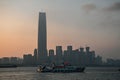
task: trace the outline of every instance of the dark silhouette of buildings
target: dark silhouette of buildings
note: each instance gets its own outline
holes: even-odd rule
[[[33,58],[32,54],[26,54],[24,55],[23,56],[23,64],[26,65],[33,65]]]
[[[9,64],[10,62],[10,58],[8,57],[3,57],[1,61],[1,63],[5,64]]]
[[[120,66],[120,59],[114,59],[108,58],[105,64],[105,65],[110,66]]]
[[[39,13],[39,17],[38,30],[38,64],[42,64],[46,63],[46,62],[47,58],[46,60],[47,56],[47,37],[46,24],[46,13],[42,12]]]
[[[34,49],[33,55],[31,54],[24,54],[23,57],[23,65],[28,66],[33,65],[31,66],[35,65],[34,66],[38,65],[37,60],[38,62],[37,58],[38,60],[37,56],[38,58],[37,53],[37,49]]]
[[[17,64],[18,62],[18,58],[16,57],[11,57],[10,62],[12,64]]]
[[[71,45],[67,46],[67,50],[62,50],[62,46],[56,46],[56,50],[54,51],[53,49],[50,49],[48,55],[47,54],[47,37],[46,33],[47,35],[46,28],[46,14],[42,12],[43,13],[39,13],[39,19],[38,34],[38,50],[36,49],[35,48],[33,57],[31,54],[24,55],[23,58],[23,63],[27,65],[37,65],[42,64],[42,65],[46,64],[50,64],[54,63],[58,65],[64,62],[67,62],[71,64],[72,65],[78,65],[76,66],[80,65],[85,66],[100,65],[102,64],[102,57],[98,56],[96,58],[95,53],[95,51],[90,51],[90,47],[86,47],[84,51],[84,48],[81,47],[81,48],[73,50]],[[56,54],[55,52],[56,51]]]
[[[37,55],[37,49],[34,49],[33,61],[33,64],[36,65],[37,65],[37,58],[38,60]]]
[[[80,49],[73,50],[71,45],[67,46],[67,50],[62,51],[64,50],[62,50],[62,46],[56,46],[56,54],[55,52],[54,54],[55,51],[52,49],[49,50],[49,54],[47,56],[47,38],[46,23],[46,13],[44,12],[40,12],[39,15],[38,31],[38,51],[36,48],[34,51],[34,56],[33,56],[29,54],[28,55],[24,55],[23,63],[27,64],[25,65],[29,65],[32,64],[30,65],[47,64],[52,64],[50,63],[60,64],[64,62],[68,62],[73,65],[94,65],[99,63],[101,64],[103,64],[99,62],[102,62],[102,58],[98,57],[95,57],[95,51],[90,51],[90,47],[86,47],[86,51],[84,51],[84,48],[80,48]]]
[[[62,51],[62,46],[56,46],[56,56],[55,57],[56,61],[55,59],[56,64],[59,64],[63,62],[62,59],[63,56],[61,55],[63,54]]]
[[[92,66],[101,65],[103,64],[102,57],[98,56],[95,55],[95,51],[91,51],[90,48],[91,47],[86,47],[84,51],[84,48],[82,47],[78,49],[73,50],[71,45],[69,46],[67,46],[67,50],[62,50],[62,46],[56,46],[56,50],[54,51],[53,49],[50,49],[48,53],[49,55],[47,56],[45,61],[47,61],[44,63],[48,64],[51,64],[56,63],[54,64],[59,65],[63,63],[64,62],[66,62],[72,65],[81,66]],[[23,64],[26,65],[39,65],[39,63],[37,63],[37,49],[34,49],[34,53],[33,57],[32,54],[25,54],[23,57]],[[46,65],[44,64],[40,63],[43,65]],[[56,51],[56,54],[55,52]]]
[[[95,55],[95,51],[91,51],[89,46],[88,48],[88,46],[84,48],[82,47],[81,47],[77,49],[73,50],[73,47],[71,45],[67,46],[67,50],[62,50],[62,46],[56,46],[56,50],[50,49],[47,55],[47,39],[46,22],[46,13],[44,12],[40,12],[39,15],[38,32],[38,49],[34,49],[33,57],[32,54],[25,54],[23,55],[23,59],[22,59],[15,57],[10,57],[12,58],[6,57],[0,58],[0,64],[22,64],[24,66],[34,66],[32,65],[36,66],[40,64],[44,65],[48,64],[52,64],[54,63],[58,65],[63,64],[61,63],[66,62],[72,65],[81,66],[94,66],[109,65],[113,65],[118,66],[116,65],[120,64],[120,60],[107,59],[107,61],[105,62],[102,61],[102,57],[98,55],[98,56]]]
[[[49,50],[49,55],[48,59],[49,63],[53,63],[55,60],[54,50],[52,49]]]
[[[18,64],[23,64],[23,59],[16,57],[2,57],[4,58],[0,58],[0,64],[15,64],[20,65]]]

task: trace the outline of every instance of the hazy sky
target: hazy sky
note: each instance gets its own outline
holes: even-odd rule
[[[47,20],[47,35],[48,49],[55,49],[56,45],[62,45],[65,50],[67,45],[73,45],[73,49],[81,47],[80,46],[84,47],[86,46],[90,46],[91,50],[95,50],[97,55],[103,56],[103,58],[109,58],[120,59],[120,0],[0,0],[0,57],[7,56],[13,56],[22,57],[23,54],[29,53],[33,53],[34,48],[37,48],[38,18],[39,11],[46,12]]]

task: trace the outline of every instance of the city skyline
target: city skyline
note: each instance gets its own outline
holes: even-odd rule
[[[92,49],[88,46],[86,47],[81,47],[78,49],[73,50],[73,46],[69,45],[67,46],[67,50],[63,50],[62,47],[63,46],[56,46],[56,50],[50,49],[47,54],[49,55],[45,56],[40,56],[43,57],[42,59],[37,57],[39,57],[39,55],[36,54],[38,54],[37,49],[34,49],[34,53],[33,55],[31,54],[25,54],[24,53],[23,58],[15,57],[6,57],[0,58],[0,65],[7,64],[22,66],[32,66],[45,65],[49,65],[49,66],[53,64],[53,63],[57,65],[60,65],[64,63],[64,64],[78,66],[87,66],[87,67],[93,66],[96,67],[94,66],[98,67],[97,66],[101,67],[99,66],[103,67],[101,66],[112,67],[110,66],[119,67],[120,65],[120,59],[115,59],[109,58],[108,57],[106,61],[103,61],[102,57],[98,55],[96,55],[94,50],[90,50]]]
[[[119,33],[120,25],[119,23],[120,19],[119,12],[120,14],[120,6],[119,8],[120,1],[118,0],[108,0],[110,1],[104,0],[98,0],[84,1],[80,0],[80,1],[75,0],[75,1],[70,0],[69,2],[61,0],[61,1],[55,0],[57,1],[43,1],[45,0],[37,1],[39,0],[32,1],[30,0],[29,2],[24,0],[19,1],[15,0],[10,0],[12,1],[6,0],[7,1],[1,0],[3,1],[0,1],[1,6],[0,7],[1,12],[0,17],[1,17],[0,22],[0,41],[0,49],[1,47],[0,53],[0,57],[9,56],[15,56],[22,57],[23,54],[28,53],[33,53],[34,48],[37,48],[37,36],[38,16],[38,12],[41,11],[45,10],[47,14],[47,20],[48,34],[47,32],[48,38],[48,42],[47,40],[48,45],[47,49],[55,49],[56,46],[59,45],[63,46],[63,50],[64,48],[65,50],[67,45],[72,45],[74,49],[78,48],[81,46],[89,46],[97,52],[95,53],[105,58],[110,58],[119,59],[120,55],[119,53],[120,51],[120,37]]]
[[[76,49],[75,48],[74,50],[72,45],[68,45],[66,50],[63,50],[61,45],[56,46],[56,50],[52,49],[47,49],[47,33],[46,12],[39,12],[38,29],[38,41],[37,46],[38,44],[37,50],[35,47],[34,52],[33,54],[29,54],[29,53],[23,55],[23,58],[15,57],[6,57],[0,58],[0,64],[15,64],[21,66],[30,66],[45,65],[49,65],[54,64],[61,65],[62,63],[66,63],[67,65],[84,66],[119,66],[120,60],[118,59],[107,58],[106,61],[103,61],[102,57],[98,55],[96,55],[94,50],[91,50],[89,46],[84,47],[80,47]]]

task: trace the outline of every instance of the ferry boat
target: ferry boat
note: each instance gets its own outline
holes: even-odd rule
[[[37,68],[37,72],[47,72],[60,73],[65,73],[78,72],[84,72],[85,68],[86,67],[82,67],[72,66],[57,66],[50,68],[52,67],[44,66],[45,67],[40,66]]]

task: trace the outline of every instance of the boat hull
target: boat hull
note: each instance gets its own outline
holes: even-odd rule
[[[68,73],[79,72],[84,72],[85,68],[81,68],[71,69],[64,68],[66,69],[54,69],[52,72],[56,73],[54,72],[60,73],[58,72],[62,73],[60,72],[64,73]]]
[[[68,67],[63,67],[65,68],[59,68],[47,69],[42,69],[44,70],[40,69],[37,69],[37,72],[46,73],[50,72],[51,73],[69,73],[80,72],[84,72],[85,68],[86,67],[81,67],[69,69]]]

